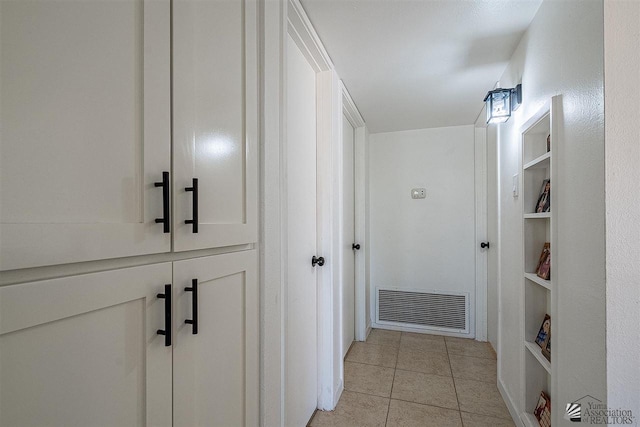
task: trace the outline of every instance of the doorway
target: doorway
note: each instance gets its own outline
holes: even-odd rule
[[[355,242],[355,221],[354,152],[355,130],[347,117],[343,113],[342,120],[342,173],[343,181],[342,204],[342,233],[341,238],[342,260],[342,355],[344,358],[355,338],[355,261],[356,251],[360,249],[360,245]]]
[[[286,77],[287,91],[286,124],[287,141],[286,146],[287,198],[287,277],[285,357],[285,425],[306,425],[317,407],[318,395],[318,364],[317,333],[318,329],[317,292],[317,266],[312,265],[311,261],[317,250],[317,172],[316,168],[317,148],[316,73],[292,38],[287,36]]]

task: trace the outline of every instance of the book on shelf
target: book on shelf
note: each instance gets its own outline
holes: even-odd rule
[[[537,276],[545,280],[550,280],[550,266],[551,260],[550,243],[546,242],[543,247],[540,256],[536,269]]]
[[[541,325],[535,341],[541,348],[545,348],[548,340],[550,336],[551,326],[551,320],[549,315],[546,313],[544,319]]]
[[[551,150],[551,136],[550,134],[547,136],[546,143],[547,152],[550,152]]]
[[[545,179],[543,182],[538,199],[537,200],[536,205],[534,211],[536,213],[543,213],[551,211],[551,186],[550,179]]]
[[[547,337],[546,342],[542,348],[541,351],[544,357],[550,362],[551,362],[551,330],[549,330],[549,333]]]
[[[534,415],[538,421],[539,425],[542,427],[551,427],[551,400],[549,396],[542,390],[538,402],[534,411]]]

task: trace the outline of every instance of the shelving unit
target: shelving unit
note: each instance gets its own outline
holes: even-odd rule
[[[522,126],[522,172],[523,254],[522,329],[522,352],[524,372],[521,420],[527,426],[539,426],[538,422],[533,414],[542,390],[552,398],[552,416],[557,409],[553,403],[556,389],[554,381],[556,368],[553,363],[555,344],[558,329],[557,318],[557,297],[556,260],[557,212],[555,212],[557,192],[555,186],[557,172],[555,166],[554,159],[558,144],[554,111],[558,111],[561,97],[555,96]],[[551,362],[545,358],[535,340],[546,313],[551,316]],[[542,249],[546,242],[550,242],[551,258],[551,276],[549,281],[537,276],[536,271]],[[551,179],[551,212],[536,213],[536,207],[544,179]],[[547,151],[547,135],[551,136],[551,151]]]

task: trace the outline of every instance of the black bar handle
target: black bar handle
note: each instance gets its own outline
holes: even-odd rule
[[[185,191],[193,192],[193,197],[192,201],[193,209],[193,218],[190,220],[185,220],[185,224],[192,224],[192,233],[198,233],[198,178],[192,178],[192,187],[185,187]]]
[[[171,288],[171,284],[165,284],[165,293],[158,293],[157,297],[165,300],[165,330],[157,330],[157,334],[165,336],[165,346],[171,346],[172,344],[172,304]]]
[[[185,291],[192,292],[192,319],[186,319],[184,323],[192,325],[192,334],[198,334],[198,279],[192,279],[192,287],[185,287]]]
[[[155,221],[157,223],[163,223],[164,227],[163,228],[163,233],[170,233],[170,191],[169,176],[169,172],[165,171],[162,174],[162,182],[154,182],[155,187],[163,187],[163,218],[156,218]]]
[[[480,246],[484,249],[485,248],[489,249],[490,247],[490,242],[481,242]]]

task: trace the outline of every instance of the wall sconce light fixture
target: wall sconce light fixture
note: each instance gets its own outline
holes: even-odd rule
[[[499,88],[488,92],[484,100],[486,104],[487,120],[487,124],[496,123],[502,123],[507,121],[510,117],[512,112],[518,109],[522,102],[522,91],[521,84],[518,84],[515,88],[505,89]]]

